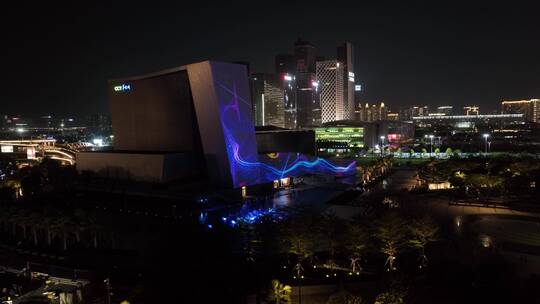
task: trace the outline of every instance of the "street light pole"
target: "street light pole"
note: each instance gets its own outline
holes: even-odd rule
[[[487,155],[488,151],[488,139],[490,136],[490,135],[486,133],[484,134],[483,135],[485,142],[485,155]]]
[[[433,141],[434,135],[429,135],[430,141],[430,158],[433,154]]]

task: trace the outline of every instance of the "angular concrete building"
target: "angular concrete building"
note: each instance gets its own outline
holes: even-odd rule
[[[314,171],[335,174],[354,174],[355,166],[353,162],[345,166],[335,166],[325,160],[298,155],[283,155],[272,158],[271,164],[259,160],[253,120],[247,71],[244,65],[210,61],[205,61],[142,76],[113,80],[109,82],[109,90],[114,138],[114,150],[107,152],[85,152],[77,154],[77,167],[80,172],[88,170],[115,177],[154,182],[165,182],[178,179],[187,179],[202,175],[212,182],[227,188],[234,188],[270,182],[274,180]]]

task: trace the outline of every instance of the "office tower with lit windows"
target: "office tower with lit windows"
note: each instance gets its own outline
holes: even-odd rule
[[[479,115],[479,108],[480,107],[472,105],[474,106],[466,106],[462,109],[464,109],[464,115]]]
[[[527,100],[523,100],[501,101],[501,108],[502,114],[523,114],[525,122],[540,122],[540,99],[531,99]]]
[[[321,109],[321,119],[322,123],[345,119],[344,112],[344,82],[343,84],[344,76],[344,66],[336,60],[326,60],[324,61],[320,61],[316,63],[316,73],[319,84]]]
[[[271,125],[279,127],[284,127],[284,104],[285,106],[284,97],[284,91],[281,86],[280,80],[273,75],[267,73],[264,83],[264,94],[262,95],[263,119],[263,126]]]
[[[344,119],[350,120],[354,119],[355,105],[355,82],[354,59],[354,48],[352,44],[347,42],[337,47],[337,61],[344,66],[343,67],[344,73],[343,77],[344,91],[343,95],[344,97]]]
[[[284,99],[285,95],[282,87],[281,80],[273,74],[256,73],[251,75],[252,87],[252,93],[254,116],[255,124],[259,126],[266,126],[271,125],[279,127],[284,127],[284,109],[285,103]]]
[[[253,73],[250,77],[250,86],[252,98],[251,97],[252,107],[252,112],[255,126],[262,126],[264,123],[263,107],[264,91],[264,85],[265,73]]]
[[[453,115],[453,106],[439,106],[438,108],[437,106],[437,111],[436,113],[444,115]]]

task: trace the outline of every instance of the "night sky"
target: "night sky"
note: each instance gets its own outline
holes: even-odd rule
[[[49,2],[35,6],[26,1],[17,8],[4,7],[0,21],[2,28],[2,86],[0,92],[0,114],[21,115],[79,115],[108,112],[107,79],[136,75],[207,59],[250,62],[253,72],[272,72],[275,54],[292,52],[294,41],[300,36],[317,46],[318,54],[330,58],[335,56],[335,46],[347,40],[356,46],[356,78],[365,88],[363,99],[370,102],[383,101],[395,109],[403,105],[419,104],[438,105],[451,104],[456,105],[479,104],[482,112],[498,109],[500,99],[540,97],[540,22],[536,8],[507,0],[504,7],[491,0],[484,5],[455,4],[444,6],[431,1],[429,6],[406,1],[397,2],[377,1],[312,1],[293,5],[286,1],[255,1],[233,4],[222,1],[212,4],[194,0],[187,8],[184,0],[167,3],[148,1],[144,7],[133,1],[99,5],[93,2],[76,1],[72,4],[55,7]]]

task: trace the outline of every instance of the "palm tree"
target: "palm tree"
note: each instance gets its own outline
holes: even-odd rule
[[[103,226],[98,222],[97,218],[93,215],[88,215],[85,220],[83,220],[80,224],[79,229],[82,231],[89,231],[92,236],[92,245],[94,249],[98,249],[98,239],[99,233],[103,230]]]
[[[292,290],[291,286],[282,284],[277,280],[272,280],[271,283],[270,291],[268,296],[268,300],[270,303],[279,304],[287,304],[292,302],[291,297]]]
[[[56,222],[56,218],[50,215],[47,215],[43,217],[43,226],[45,231],[47,244],[49,246],[53,245],[52,244],[53,233],[56,227],[55,228]]]
[[[399,253],[405,244],[407,235],[406,232],[406,221],[400,217],[397,213],[387,213],[380,219],[376,223],[374,236],[379,240],[382,253],[384,253],[387,257],[385,265],[389,271],[396,270],[395,263],[397,254]]]
[[[363,252],[366,250],[368,242],[368,235],[365,229],[354,223],[349,224],[347,233],[348,233],[346,244],[346,248],[350,253],[351,269],[353,273],[357,273],[360,267],[359,265]]]
[[[409,243],[412,247],[419,249],[421,254],[420,257],[420,268],[427,266],[428,259],[425,253],[425,248],[428,243],[436,241],[438,232],[438,227],[429,216],[425,216],[418,219],[413,220],[409,227],[412,237]]]
[[[75,231],[78,231],[78,228],[76,224],[73,219],[69,216],[60,216],[57,220],[55,224],[55,230],[61,233],[62,235],[62,244],[63,250],[67,250],[68,244],[68,238],[70,234],[75,234]]]
[[[43,219],[41,215],[37,213],[33,212],[28,217],[28,222],[31,229],[31,230],[34,246],[38,247],[38,231],[43,224]]]

